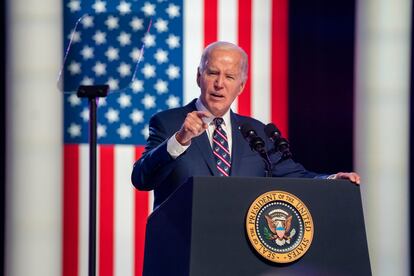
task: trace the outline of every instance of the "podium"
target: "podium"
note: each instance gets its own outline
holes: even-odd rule
[[[144,276],[171,275],[187,276],[238,275],[254,276],[281,275],[371,275],[371,272],[359,186],[344,180],[268,178],[209,177],[194,177],[180,187],[149,216],[147,223],[144,262]],[[258,197],[270,191],[282,191],[298,197],[306,206],[312,216],[313,224],[313,239],[305,254],[291,263],[275,263],[265,258],[254,249],[249,239],[246,227],[246,219],[249,209]]]

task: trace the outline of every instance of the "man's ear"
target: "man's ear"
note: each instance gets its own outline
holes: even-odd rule
[[[240,90],[238,94],[239,95],[242,93],[245,87],[247,79],[246,81],[243,81],[240,86]]]
[[[197,75],[196,79],[198,87],[200,87],[200,80],[201,76],[200,69],[198,66],[197,71]]]

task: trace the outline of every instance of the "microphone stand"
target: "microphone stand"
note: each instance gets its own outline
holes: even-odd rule
[[[97,202],[96,198],[97,190],[97,117],[97,99],[100,97],[106,97],[109,90],[109,85],[94,85],[86,86],[82,85],[78,87],[77,96],[80,98],[88,98],[89,104],[89,160],[90,164],[89,169],[89,183],[90,187],[89,204],[89,239],[88,270],[88,276],[96,276],[96,208]]]
[[[272,165],[270,161],[269,157],[266,151],[265,152],[264,148],[262,152],[259,152],[260,155],[263,159],[266,167],[265,172],[265,176],[268,177],[272,177]]]
[[[265,164],[266,169],[265,170],[265,176],[268,177],[272,177],[272,165],[269,157],[264,147],[264,143],[262,140],[262,139],[257,138],[253,138],[249,143],[252,150],[258,152],[259,154],[262,158]]]

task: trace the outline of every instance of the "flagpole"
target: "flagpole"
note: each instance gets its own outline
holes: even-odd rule
[[[78,87],[77,96],[80,98],[88,98],[89,106],[89,163],[89,182],[90,186],[89,205],[89,233],[88,276],[96,276],[96,225],[97,193],[97,101],[99,97],[106,97],[108,93],[109,87],[108,85],[98,85],[82,86],[84,85]]]

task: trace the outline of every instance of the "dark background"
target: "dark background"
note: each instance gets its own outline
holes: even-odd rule
[[[288,47],[289,55],[289,136],[294,159],[301,162],[306,168],[318,172],[332,173],[353,170],[353,148],[354,54],[355,18],[355,1],[323,1],[289,1],[289,43]]]

